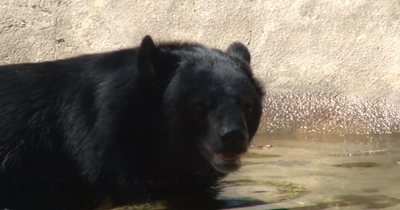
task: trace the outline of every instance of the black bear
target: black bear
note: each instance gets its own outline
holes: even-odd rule
[[[150,36],[145,36],[139,47],[106,53],[80,56],[68,59],[36,63],[13,64],[0,67],[0,208],[23,209],[96,209],[104,199],[108,198],[114,206],[157,199],[171,199],[175,196],[197,194],[206,199],[215,197],[217,192],[214,187],[223,176],[240,168],[240,156],[247,151],[248,145],[258,129],[262,112],[261,101],[264,94],[261,84],[253,75],[250,65],[251,54],[243,44],[236,42],[231,44],[225,52],[194,43],[170,42],[155,44]]]

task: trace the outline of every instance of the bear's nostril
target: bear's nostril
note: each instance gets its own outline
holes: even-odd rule
[[[222,132],[221,139],[224,141],[237,141],[246,140],[246,138],[243,130],[239,129],[235,130],[233,130],[223,133]]]
[[[221,148],[220,148],[222,153],[236,154],[240,154],[246,152],[248,147],[248,142],[246,132],[244,129],[240,128],[241,129],[231,129],[227,132],[221,132],[224,134],[220,136],[220,138]]]

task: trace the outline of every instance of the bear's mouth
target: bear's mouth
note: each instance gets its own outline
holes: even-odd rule
[[[240,154],[236,154],[220,153],[221,154],[214,153],[213,155],[212,164],[214,168],[223,173],[230,173],[235,171],[239,169],[241,165],[241,161]]]

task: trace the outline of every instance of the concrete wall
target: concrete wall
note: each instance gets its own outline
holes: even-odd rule
[[[266,100],[263,121],[260,132],[328,132],[351,133],[387,133],[398,132],[400,128],[398,105],[400,101],[400,0],[394,0],[278,0],[194,0],[190,1],[178,0],[53,0],[0,0],[0,64],[52,60],[87,53],[101,52],[136,46],[144,35],[149,34],[156,40],[183,40],[196,41],[210,46],[225,49],[232,41],[240,41],[248,45],[253,57],[253,65],[255,72],[264,82],[269,94]]]

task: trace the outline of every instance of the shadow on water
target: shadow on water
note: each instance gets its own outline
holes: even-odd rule
[[[116,208],[113,210],[123,210],[127,209],[134,210],[174,210],[203,209],[211,210],[212,209],[233,209],[245,207],[250,207],[262,205],[265,205],[266,203],[260,200],[248,198],[243,198],[241,199],[217,199],[219,208],[212,204],[208,203],[200,203],[195,205],[191,202],[188,203],[187,200],[162,201],[158,201],[151,203],[144,204],[132,206],[128,206]],[[172,201],[174,203],[171,205]],[[222,208],[219,207],[222,206]]]

